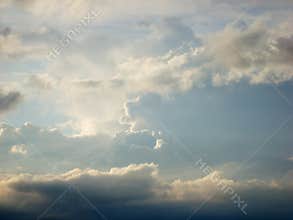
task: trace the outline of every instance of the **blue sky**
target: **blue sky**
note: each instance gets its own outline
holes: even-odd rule
[[[116,1],[85,0],[45,1],[28,0],[24,1],[5,0],[0,3],[0,217],[11,219],[72,219],[77,218],[100,219],[189,219],[232,218],[255,219],[266,217],[288,219],[293,215],[290,205],[292,201],[293,159],[292,143],[293,119],[293,51],[292,0],[263,0],[257,1],[204,0]],[[231,198],[236,192],[247,205],[246,216]],[[219,190],[212,180],[213,175],[234,192]],[[195,165],[198,160],[203,160],[212,172],[207,173]]]

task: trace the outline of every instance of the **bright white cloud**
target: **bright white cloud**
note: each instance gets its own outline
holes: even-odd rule
[[[12,146],[9,152],[13,154],[27,155],[25,154],[27,154],[27,150],[25,145],[23,144],[19,144],[21,145],[16,145]]]
[[[154,147],[154,149],[158,150],[159,149],[162,147],[165,142],[163,139],[158,139],[157,138],[156,143]]]

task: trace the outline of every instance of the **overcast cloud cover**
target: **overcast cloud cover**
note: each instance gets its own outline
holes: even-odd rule
[[[115,1],[107,0],[0,0],[0,219],[210,219],[291,219],[293,196],[293,123],[293,65],[293,2],[289,0],[261,0],[257,1],[223,0],[152,0],[148,1],[128,0]],[[246,205],[246,213],[242,212],[235,201],[231,199],[231,191],[222,192],[212,178],[233,190]],[[196,163],[200,160],[205,162],[211,172],[206,172]]]

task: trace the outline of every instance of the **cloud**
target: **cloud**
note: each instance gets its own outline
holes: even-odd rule
[[[66,0],[61,3],[56,0],[51,1],[47,0],[42,1],[32,0],[19,1],[17,0],[5,0],[1,2],[0,7],[9,7],[7,6],[17,7],[23,10],[25,10],[37,16],[41,16],[42,15],[48,18],[53,18],[57,15],[60,17],[57,19],[71,20],[75,20],[85,15],[88,11],[96,9],[104,12],[106,18],[111,19],[115,18],[118,19],[122,17],[129,16],[131,12],[136,14],[134,15],[149,15],[147,16],[156,15],[178,15],[183,13],[187,11],[191,13],[193,8],[195,8],[195,4],[189,0],[185,0],[185,4],[181,4],[181,1],[173,0],[168,2],[164,1],[155,1],[153,0],[149,2],[129,0],[123,3],[106,0]],[[202,5],[203,1],[199,1],[197,5]],[[129,5],[129,7],[125,8],[125,4]],[[66,14],[62,13],[66,10],[67,12]]]
[[[167,1],[163,0],[157,1],[152,0],[148,2],[131,0],[127,0],[122,3],[105,0],[65,0],[60,3],[56,0],[49,1],[49,0],[40,1],[34,0],[2,0],[0,4],[0,8],[3,7],[13,6],[28,11],[37,16],[42,16],[53,19],[57,14],[59,21],[63,19],[71,20],[75,20],[86,14],[90,9],[100,9],[104,12],[107,19],[124,19],[136,17],[173,16],[177,17],[183,15],[187,16],[195,14],[200,21],[204,19],[210,20],[210,18],[203,18],[207,15],[213,15],[217,18],[225,19],[238,17],[240,13],[244,14],[246,11],[257,8],[260,10],[268,9],[273,10],[283,10],[292,7],[292,2],[289,0],[283,0],[276,3],[275,1],[271,0],[253,2],[249,2],[225,0],[213,0],[209,1],[199,0],[194,1],[188,0],[178,1],[180,0],[173,0]],[[65,9],[69,13],[62,13]],[[126,3],[129,7],[125,8]]]
[[[269,83],[272,81],[279,83],[292,80],[292,69],[293,51],[292,49],[293,43],[292,39],[293,33],[289,31],[282,31],[282,29],[278,27],[268,27],[264,22],[256,21],[243,29],[230,25],[227,26],[224,30],[210,36],[206,43],[206,48],[207,54],[211,56],[213,64],[217,66],[219,70],[213,76],[213,82],[217,85],[234,83],[244,79],[248,80],[251,84],[258,84]]]
[[[5,183],[4,191],[16,193],[11,198],[26,203],[26,195],[38,204],[55,199],[67,183],[79,184],[95,202],[112,203],[158,201],[165,203],[197,203],[215,190],[206,178],[193,179],[193,170],[184,168],[189,161],[175,162],[183,158],[172,157],[172,153],[183,155],[181,147],[174,139],[182,137],[193,153],[204,152],[217,166],[230,160],[238,166],[238,161],[246,156],[269,130],[284,114],[277,115],[274,108],[283,109],[282,105],[260,92],[255,96],[249,96],[256,91],[251,89],[249,95],[241,96],[238,89],[235,96],[223,88],[212,88],[208,86],[223,86],[237,83],[264,84],[272,81],[280,83],[292,80],[292,32],[290,26],[279,22],[289,20],[283,14],[268,22],[249,22],[243,21],[228,23],[236,17],[255,19],[254,14],[261,14],[269,8],[269,13],[281,13],[285,10],[289,10],[290,1],[262,1],[254,2],[201,0],[197,1],[136,1],[130,0],[119,2],[81,0],[67,1],[48,0],[41,1],[29,0],[21,1],[8,0],[0,2],[1,19],[10,27],[0,28],[0,56],[3,60],[4,83],[18,84],[25,82],[23,93],[30,99],[22,110],[4,119],[19,126],[24,120],[31,120],[35,123],[47,124],[62,129],[68,136],[55,129],[34,126],[29,123],[19,127],[0,125],[0,154],[1,172],[18,172],[15,167],[22,167],[23,172],[44,172],[44,175],[29,174],[27,180],[24,174],[13,176],[17,179],[12,185]],[[99,18],[55,61],[48,64],[46,71],[39,62],[15,59],[40,54],[40,42],[52,45],[87,12],[95,9],[102,10],[104,17]],[[289,158],[287,140],[282,144],[282,151],[277,153],[269,148],[265,154],[260,154],[248,166],[255,168],[254,163],[257,159],[275,161],[281,157],[284,162],[265,172],[251,171],[248,175],[268,178],[268,174],[279,175],[279,170],[287,170],[291,162]],[[248,190],[250,194],[259,191],[278,193],[286,187],[280,183],[275,184],[259,181],[243,182],[219,177],[241,191]],[[22,95],[15,92],[4,92],[0,91],[0,114],[13,109]],[[158,175],[158,162],[162,173],[172,180],[163,182]],[[169,129],[170,136],[160,131],[165,123]],[[268,111],[258,105],[254,108],[254,103],[264,103]],[[80,167],[68,173],[55,174],[75,168]],[[221,203],[223,198],[217,194],[216,201]],[[268,121],[265,112],[272,112]],[[208,89],[193,89],[207,85]],[[172,179],[179,174],[185,178]],[[27,28],[26,23],[30,24],[32,31]],[[258,125],[254,123],[259,115]],[[246,109],[248,102],[252,108]],[[40,93],[34,89],[45,90]],[[111,167],[116,167],[112,173]]]
[[[158,150],[159,149],[162,147],[165,142],[163,139],[158,139],[157,138],[156,143],[154,147],[154,149]]]
[[[9,185],[17,191],[24,192],[34,192],[42,195],[46,197],[52,196],[51,191],[61,191],[64,186],[69,183],[70,184],[76,185],[83,189],[85,193],[94,197],[97,202],[128,202],[132,200],[140,199],[144,200],[151,196],[155,192],[153,192],[159,183],[156,178],[157,172],[156,164],[132,164],[122,168],[113,168],[108,171],[103,172],[103,171],[88,169],[87,170],[75,169],[61,175],[48,177],[43,176],[35,177],[33,181],[29,181],[30,177],[28,175],[25,179],[19,178],[21,179]],[[98,198],[101,201],[97,201]]]
[[[11,32],[11,28],[7,27],[4,28],[3,27],[1,31],[0,29],[0,35],[4,36],[8,36]]]
[[[172,17],[144,23],[139,25],[139,31],[132,32],[145,36],[129,40],[128,36],[121,36],[121,39],[108,42],[113,34],[107,30],[97,34],[91,33],[83,37],[74,45],[55,63],[49,65],[46,71],[53,80],[49,78],[36,76],[30,78],[28,82],[36,88],[51,88],[50,94],[52,98],[59,100],[51,104],[63,115],[71,120],[71,129],[82,135],[93,135],[100,132],[111,133],[116,133],[124,129],[117,121],[122,116],[123,104],[134,97],[151,93],[155,93],[165,97],[186,93],[196,88],[212,85],[220,86],[247,81],[251,84],[264,84],[272,81],[281,83],[291,80],[292,76],[290,61],[292,57],[290,46],[292,33],[279,32],[279,27],[258,22],[250,24],[241,20],[241,27],[231,23],[223,30],[195,36],[194,28],[182,19]],[[101,61],[100,56],[103,58],[108,57],[111,62]],[[81,47],[90,43],[90,47]],[[115,51],[121,52],[118,56]],[[104,69],[104,65],[108,67]]]
[[[79,81],[75,82],[75,85],[82,88],[99,88],[101,86],[102,82],[97,80],[82,80],[84,81]]]
[[[193,48],[184,52],[171,51],[163,56],[151,57],[135,58],[129,59],[125,62],[119,65],[117,78],[121,80],[125,81],[126,88],[129,92],[144,93],[157,93],[162,95],[174,92],[174,93],[182,91],[183,92],[189,90],[194,87],[195,84],[203,79],[203,75],[195,65],[196,63],[197,55],[199,58],[202,48]]]
[[[0,90],[0,114],[3,113],[7,112],[7,111],[11,110],[16,107],[17,103],[18,105],[22,99],[22,94],[16,91],[4,92]]]
[[[149,164],[132,164],[126,167],[118,168],[113,168],[108,171],[102,171],[89,169],[83,170],[79,169],[75,169],[59,175],[26,175],[12,176],[1,180],[1,195],[9,193],[10,198],[10,202],[19,196],[26,195],[34,202],[34,197],[38,197],[38,201],[49,201],[55,197],[61,192],[70,184],[78,186],[87,195],[98,203],[128,203],[137,200],[146,200],[154,196],[157,190],[161,187],[158,179],[157,178],[157,166],[151,163]],[[6,200],[1,198],[0,204],[5,204]],[[17,200],[13,201],[14,205],[17,205]],[[26,199],[27,203],[30,203],[28,199]]]
[[[9,152],[13,154],[15,154],[26,155],[27,153],[26,146],[23,144],[19,145],[16,145],[12,146]]]
[[[66,136],[56,129],[44,128],[35,126],[29,123],[25,123],[24,125],[18,128],[4,124],[0,125],[0,152],[1,166],[2,170],[11,171],[17,166],[22,166],[24,170],[38,172],[62,171],[72,169],[76,166],[82,168],[98,166],[102,168],[107,168],[123,164],[147,162],[153,160],[157,162],[158,158],[163,157],[164,152],[157,152],[152,148],[156,145],[156,140],[161,138],[161,135],[156,132],[145,130],[133,132],[128,131],[120,132],[113,136],[105,134],[97,134],[90,136]],[[17,153],[26,155],[26,158],[12,156]],[[43,166],[35,166],[36,163],[43,163]],[[86,145],[86,151],[83,149]]]
[[[46,47],[43,45],[39,44],[27,44],[29,43],[23,41],[22,36],[18,33],[13,33],[9,27],[5,27],[4,29],[0,31],[0,57],[3,58],[34,58],[45,54]]]
[[[85,98],[83,89],[92,89],[86,93],[88,98],[93,94],[102,92],[114,102],[113,92],[120,100],[124,100],[131,96],[149,93],[156,93],[164,96],[176,93],[184,93],[196,87],[202,87],[206,85],[212,85],[217,86],[247,81],[252,84],[261,84],[273,82],[283,82],[291,80],[292,76],[291,66],[292,54],[291,48],[292,40],[292,33],[287,33],[278,30],[276,26],[270,27],[262,22],[256,22],[251,24],[243,22],[240,28],[235,23],[230,24],[223,30],[211,34],[201,35],[200,39],[194,36],[193,31],[179,19],[163,19],[161,23],[145,24],[152,32],[143,40],[134,42],[135,45],[139,45],[147,49],[149,44],[151,49],[156,47],[159,51],[149,51],[144,54],[126,51],[131,54],[127,57],[116,61],[109,77],[104,77],[97,73],[90,73],[95,77],[84,79],[84,71],[89,71],[93,68],[100,68],[88,61],[83,64],[84,69],[75,68],[71,70],[64,69],[65,72],[75,73],[73,83],[78,89],[71,89],[74,93],[75,99],[81,92]],[[98,106],[106,106],[110,99],[99,98],[103,102]],[[120,111],[122,103],[117,100],[116,106],[111,108]],[[159,41],[160,48],[155,44]],[[64,79],[68,82],[73,80],[72,79]],[[68,91],[68,85],[63,85]],[[91,114],[87,109],[87,116]]]
[[[68,184],[75,186],[95,205],[101,204],[110,208],[119,205],[136,206],[140,204],[144,206],[159,204],[162,206],[169,204],[175,204],[188,207],[192,204],[195,205],[208,198],[212,194],[216,195],[210,201],[210,203],[222,206],[228,205],[230,211],[234,209],[232,205],[222,192],[218,190],[216,185],[212,182],[211,175],[217,175],[220,181],[233,188],[239,194],[248,199],[247,203],[251,202],[255,205],[255,201],[264,202],[263,193],[268,192],[274,193],[274,199],[280,198],[284,193],[292,191],[292,186],[284,184],[280,181],[269,182],[265,182],[257,180],[250,180],[241,182],[224,178],[221,174],[216,171],[210,175],[200,178],[192,180],[182,180],[178,179],[170,182],[163,181],[159,175],[158,165],[151,163],[145,163],[143,164],[131,164],[125,167],[115,167],[107,171],[103,171],[90,169],[76,169],[60,174],[34,175],[30,174],[8,175],[0,180],[1,189],[0,193],[1,195],[0,204],[10,207],[18,207],[34,212],[38,211],[39,207],[48,205],[65,190]],[[254,209],[250,209],[250,214],[254,215],[258,207],[264,206],[260,203]],[[276,214],[269,209],[272,204],[267,205],[268,212]],[[287,211],[291,210],[288,202],[285,207]],[[290,202],[290,197],[286,196],[286,201]],[[282,200],[278,204],[284,204]],[[22,206],[18,205],[22,202]]]
[[[55,4],[59,2],[57,1],[50,1],[46,0],[41,2],[34,0],[4,0],[4,1],[0,6],[5,7],[9,6],[16,7],[26,10],[32,13],[37,16],[41,16],[43,14],[44,16],[53,17],[57,15],[63,15],[62,11],[66,10],[68,11],[68,15],[67,16],[63,16],[64,18],[69,17],[78,17],[84,15],[90,8],[91,5],[92,7],[94,1],[90,0],[83,1],[79,0],[69,1],[63,1],[62,4]],[[80,9],[79,13],[74,13],[78,9]]]
[[[147,56],[139,58],[129,58],[126,62],[119,64],[117,78],[125,82],[124,84],[130,88],[132,92],[143,93],[143,92],[150,93],[167,94],[179,92],[185,92],[194,88],[206,85],[222,86],[228,84],[237,83],[241,81],[247,81],[251,84],[265,84],[273,82],[280,83],[292,80],[292,68],[293,52],[292,48],[293,42],[293,33],[289,31],[288,24],[284,23],[277,27],[276,26],[270,27],[264,22],[260,21],[256,21],[252,23],[238,26],[234,23],[227,25],[225,29],[202,37],[203,43],[199,46],[193,46],[186,44],[181,47],[175,48],[160,56]]]
[[[131,46],[133,55],[143,56],[152,55],[156,56],[161,55],[168,53],[170,49],[179,48],[186,44],[190,46],[198,46],[202,43],[200,38],[196,36],[191,26],[187,24],[183,19],[176,17],[166,17],[168,18],[163,18],[156,21],[149,22],[148,20],[139,22],[139,30],[144,30],[148,33],[144,39],[140,39],[134,42],[136,44],[132,44],[133,48]],[[137,47],[145,49],[142,50],[137,50]]]
[[[51,78],[48,74],[41,74],[37,75],[33,75],[28,78],[26,85],[31,88],[36,88],[42,90],[46,90],[51,89],[55,86],[56,88],[56,85],[55,85],[57,82]]]

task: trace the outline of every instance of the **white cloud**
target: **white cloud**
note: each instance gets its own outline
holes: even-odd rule
[[[23,144],[19,144],[21,145],[16,145],[12,146],[9,152],[13,154],[27,155],[25,154],[27,154],[27,150],[25,145]]]
[[[157,138],[156,143],[154,147],[155,150],[157,150],[161,148],[165,142],[163,139],[158,139]]]
[[[229,25],[223,30],[210,36],[206,43],[207,54],[212,57],[212,65],[215,65],[219,70],[213,74],[213,81],[215,85],[223,85],[231,83],[236,83],[244,79],[248,80],[251,84],[258,84],[269,83],[272,81],[278,83],[292,80],[292,66],[291,64],[293,56],[292,45],[293,32],[282,30],[282,24],[278,27],[269,27],[263,22],[257,21],[242,29]]]
[[[270,80],[277,82],[284,82],[292,79],[292,68],[290,64],[292,57],[290,46],[292,44],[291,33],[279,32],[276,26],[271,27],[261,23],[247,24],[245,28],[240,29],[232,25],[228,25],[224,30],[201,36],[202,46],[198,45],[198,39],[193,33],[192,28],[177,18],[172,19],[162,19],[163,22],[146,24],[149,32],[138,42],[135,38],[132,43],[106,41],[111,46],[104,46],[105,41],[103,37],[109,39],[102,35],[96,36],[90,41],[92,50],[81,48],[89,42],[87,36],[81,41],[77,48],[71,49],[55,62],[48,65],[48,69],[44,70],[49,77],[30,77],[29,82],[40,88],[53,88],[49,95],[58,101],[52,103],[56,109],[69,119],[70,123],[66,123],[77,133],[81,135],[93,135],[100,132],[111,134],[119,132],[126,128],[118,124],[119,118],[123,117],[123,104],[134,97],[149,93],[155,93],[167,97],[177,93],[184,93],[196,87],[202,87],[210,83],[217,87],[246,80],[253,84],[270,83]],[[103,62],[107,67],[101,69],[102,64],[97,63],[100,57],[104,58],[109,56],[110,63]],[[148,47],[157,48],[156,43],[158,40],[163,49],[150,51],[143,53]],[[117,58],[114,51],[121,51],[124,57]],[[130,46],[131,44],[138,45],[140,50]],[[141,122],[137,121],[132,123],[137,125]],[[197,42],[195,47],[193,42]]]
[[[155,57],[133,58],[119,65],[118,70],[119,74],[115,77],[125,82],[126,89],[130,93],[156,93],[164,95],[169,93],[181,91],[184,92],[194,87],[196,83],[203,80],[203,75],[193,63],[201,53],[202,48],[193,48],[185,52],[180,52],[172,51],[162,56]]]
[[[221,86],[246,80],[253,84],[262,84],[274,82],[279,83],[292,80],[292,65],[293,53],[292,49],[293,41],[293,32],[287,31],[289,26],[285,23],[279,27],[276,26],[270,27],[263,22],[257,21],[241,29],[232,25],[227,25],[226,29],[202,37],[204,42],[202,47],[189,47],[188,44],[182,48],[178,48],[167,53],[161,56],[153,56],[138,58],[131,58],[118,66],[119,74],[115,77],[124,82],[126,88],[129,93],[157,93],[162,95],[167,94],[187,91],[195,87],[204,85],[210,83],[216,86]]]

